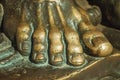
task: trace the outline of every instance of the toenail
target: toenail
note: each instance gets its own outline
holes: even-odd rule
[[[55,54],[51,56],[51,60],[52,58],[51,62],[52,64],[58,66],[56,65],[61,65],[63,62],[62,54],[61,53],[59,54]]]
[[[30,46],[28,42],[26,41],[24,41],[22,45],[23,45],[22,48],[24,50],[28,50]]]
[[[43,60],[44,59],[44,55],[42,54],[37,54],[36,59],[37,60]]]
[[[75,53],[77,54],[72,54],[69,59],[70,64],[74,65],[75,66],[79,66],[83,64],[84,62],[84,56],[81,54]]]

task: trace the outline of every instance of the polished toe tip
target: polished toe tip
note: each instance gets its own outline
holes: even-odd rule
[[[39,63],[45,63],[46,61],[46,59],[44,55],[42,54],[34,54],[34,56],[31,56],[34,58],[32,60],[33,62],[38,64]]]
[[[104,57],[110,55],[112,53],[113,49],[112,45],[109,43],[104,43],[103,45],[102,43],[98,51],[96,52],[98,52],[98,56]]]
[[[53,54],[55,55],[51,55],[51,58],[50,63],[55,66],[59,66],[63,64],[63,58],[61,54]]]
[[[72,54],[72,56],[70,56],[69,61],[70,64],[74,66],[82,66],[80,65],[84,64],[85,60],[84,56],[81,54]]]

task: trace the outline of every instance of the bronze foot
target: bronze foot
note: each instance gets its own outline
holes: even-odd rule
[[[90,7],[85,9],[81,7],[79,6],[81,5],[76,5],[76,1],[72,0],[47,0],[49,1],[41,0],[34,0],[30,1],[27,1],[21,2],[20,13],[20,18],[17,22],[19,24],[7,23],[11,26],[16,26],[14,30],[16,30],[14,34],[16,39],[17,48],[21,53],[23,55],[31,56],[30,59],[31,57],[33,63],[42,64],[46,63],[47,61],[51,64],[56,66],[57,65],[61,65],[66,63],[66,59],[68,64],[75,66],[80,66],[84,64],[86,59],[84,55],[85,51],[86,50],[91,51],[91,55],[99,57],[97,56],[103,57],[107,56],[111,54],[113,49],[112,45],[110,43],[102,33],[96,29],[95,25],[99,24],[101,19],[101,13],[99,9],[100,8],[90,6]],[[9,28],[6,27],[6,33],[8,33],[11,31],[7,32]],[[10,21],[8,19],[6,22]],[[84,46],[86,47],[84,49],[83,45]],[[16,12],[14,16],[16,16]],[[9,34],[8,37],[10,37]]]

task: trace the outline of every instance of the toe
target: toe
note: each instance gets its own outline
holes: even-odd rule
[[[44,28],[45,27],[39,26],[35,31],[33,35],[33,43],[32,56],[32,61],[36,63],[45,63],[46,62],[47,48],[46,36],[46,32]]]
[[[36,15],[37,19],[37,21],[38,25],[33,34],[33,45],[31,57],[32,57],[32,62],[37,63],[37,64],[40,63],[46,63],[47,59],[48,59],[47,56],[47,49],[48,45],[47,38],[47,31],[46,26],[47,28],[46,24],[48,24],[46,21],[46,20],[45,16],[47,12],[46,5],[46,3],[42,3],[37,5],[36,13],[37,17]],[[46,10],[44,10],[45,8]]]
[[[58,26],[59,28],[58,23],[59,22],[55,20],[59,20],[59,18],[55,16],[58,16],[58,13],[55,11],[57,11],[54,3],[50,3],[48,7],[49,15],[50,28],[49,33],[49,39],[50,43],[49,47],[50,51],[49,49],[50,53],[49,51],[50,59],[50,63],[53,65],[61,65],[64,61],[63,56],[64,48],[62,39],[63,37],[62,38],[62,33],[59,29]]]
[[[50,51],[50,63],[54,65],[63,63],[64,61],[62,55],[63,57],[64,48],[62,40],[62,34],[58,29],[54,28],[55,29],[50,29],[49,36],[50,43],[49,47]]]
[[[31,51],[31,33],[30,26],[26,23],[21,23],[18,28],[17,31],[16,37],[18,50],[20,51],[22,55],[28,55]]]
[[[71,32],[71,29],[68,33],[68,30],[67,30],[65,35],[67,43],[68,43],[67,48],[68,64],[69,63],[74,66],[82,66],[80,65],[84,64],[85,59],[83,55],[83,49],[80,43],[80,40],[77,32],[72,30]]]
[[[113,50],[113,48],[111,44],[107,39],[101,32],[97,31],[87,31],[83,36],[83,40],[85,44],[89,49],[91,52],[92,50],[92,54],[96,56],[106,56],[111,54]]]
[[[50,45],[50,63],[53,65],[57,65],[55,64],[59,65],[63,63],[64,61],[63,57],[63,53],[64,49],[63,51],[63,46],[62,42],[54,42],[56,41],[52,39],[51,41],[52,43]],[[59,44],[58,45],[58,43],[59,43]]]
[[[56,48],[55,46],[56,46],[56,43],[54,45],[53,44],[50,44],[50,46],[51,48],[50,48],[50,62],[52,65],[62,65],[63,62],[64,62],[64,59],[63,59],[63,46],[60,47],[60,48]],[[58,45],[59,47],[60,45]],[[53,46],[53,48],[52,47]],[[54,46],[55,45],[55,46]],[[55,48],[55,49],[54,49]]]
[[[18,50],[20,51],[22,55],[29,55],[31,51],[31,38],[33,30],[33,27],[29,21],[28,17],[28,13],[29,13],[25,4],[21,7],[23,8],[21,14],[21,18],[20,23],[17,28],[16,36],[17,46]]]
[[[58,5],[57,8],[61,21],[63,30],[64,30],[64,33],[67,46],[67,52],[66,56],[67,54],[67,59],[68,63],[69,63],[74,66],[82,66],[80,65],[84,64],[85,58],[83,56],[83,49],[81,45],[79,36],[77,32],[78,31],[74,29],[75,27],[76,26],[71,27],[68,25],[66,21],[63,12],[62,14],[62,10]],[[78,55],[80,56],[76,56],[76,54]]]

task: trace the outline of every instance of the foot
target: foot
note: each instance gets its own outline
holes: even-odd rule
[[[22,55],[27,55],[27,56],[31,55],[32,62],[39,64],[43,64],[44,63],[49,59],[50,64],[55,65],[62,65],[67,59],[67,63],[74,66],[79,66],[83,65],[86,59],[85,58],[83,53],[85,52],[82,46],[84,46],[90,50],[93,56],[106,56],[111,54],[112,50],[112,46],[103,34],[97,30],[96,29],[92,24],[96,25],[101,21],[99,21],[101,17],[99,10],[97,7],[90,8],[86,10],[85,10],[75,3],[74,0],[51,0],[47,1],[41,0],[33,0],[29,2],[26,1],[22,3],[21,14],[21,18],[17,27],[16,36],[16,41],[18,50],[20,51]]]

